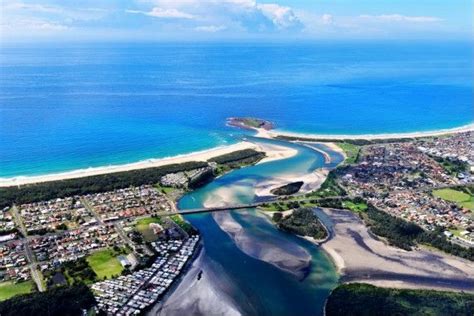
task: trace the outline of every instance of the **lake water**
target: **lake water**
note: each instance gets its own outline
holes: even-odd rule
[[[473,43],[358,42],[318,43],[259,44],[231,43],[185,44],[70,44],[63,46],[2,46],[0,52],[0,177],[41,174],[123,163],[187,153],[237,141],[241,132],[225,126],[225,119],[230,116],[256,116],[274,121],[278,129],[299,132],[355,134],[414,131],[456,127],[473,121]]]

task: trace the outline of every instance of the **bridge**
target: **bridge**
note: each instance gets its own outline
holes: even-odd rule
[[[212,212],[225,211],[243,209],[250,208],[254,208],[266,203],[273,202],[271,201],[265,201],[267,202],[262,202],[246,204],[242,204],[223,206],[204,208],[185,209],[173,211],[171,212],[161,212],[157,213],[157,215],[162,216],[168,216],[178,214],[184,215],[202,213]]]

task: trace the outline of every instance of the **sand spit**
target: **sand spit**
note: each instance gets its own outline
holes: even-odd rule
[[[232,298],[232,290],[228,288],[229,282],[221,269],[215,269],[206,259],[204,251],[201,252],[174,291],[169,294],[161,303],[156,305],[146,315],[209,315],[235,316],[244,314],[239,309],[236,302]]]
[[[413,132],[399,133],[368,134],[351,135],[351,134],[342,135],[344,134],[314,134],[296,133],[276,130],[268,131],[259,129],[257,132],[257,136],[262,137],[273,138],[277,136],[284,136],[308,138],[331,140],[354,139],[364,139],[368,140],[400,138],[411,138],[435,136],[472,131],[474,131],[474,122],[463,126],[454,128],[426,131]]]
[[[266,153],[266,157],[257,163],[259,164],[266,163],[271,161],[290,158],[296,155],[297,155],[298,151],[295,149],[288,147],[270,144],[262,143],[258,143],[259,149],[259,150],[264,152]]]
[[[342,274],[341,281],[346,282],[363,282],[386,287],[423,288],[465,291],[474,292],[474,263],[469,261],[442,253],[423,249],[408,251],[386,245],[385,243],[372,237],[367,228],[356,214],[346,210],[318,209],[316,212],[327,226],[331,235],[327,242],[321,243],[321,248],[326,251],[333,260],[338,270]]]

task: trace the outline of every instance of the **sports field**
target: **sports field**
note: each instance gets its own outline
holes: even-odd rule
[[[97,275],[99,279],[109,278],[113,276],[120,275],[123,270],[123,268],[118,259],[117,260],[118,253],[111,249],[105,249],[94,252],[86,258],[87,261],[91,267]]]
[[[456,203],[461,206],[467,208],[471,210],[474,210],[474,196],[471,195],[465,192],[448,188],[445,189],[433,190],[433,195],[448,201]]]
[[[0,285],[0,301],[2,301],[12,297],[16,295],[29,293],[32,291],[33,287],[33,282],[31,281],[27,281],[23,282],[15,283],[11,281],[7,281],[5,282],[1,282]]]

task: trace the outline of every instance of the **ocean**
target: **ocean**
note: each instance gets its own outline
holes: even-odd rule
[[[2,45],[0,53],[0,178],[35,175],[132,162],[187,153],[236,142],[246,133],[225,125],[226,118],[232,116],[254,116],[274,121],[278,130],[307,133],[330,134],[354,134],[423,131],[455,127],[474,121],[473,94],[474,87],[473,44],[466,42],[360,42],[253,43],[188,43],[40,44]]]

